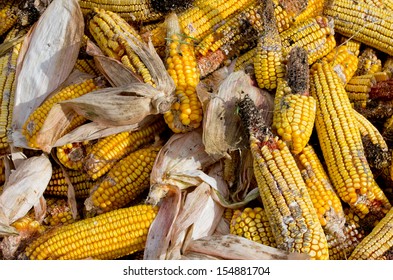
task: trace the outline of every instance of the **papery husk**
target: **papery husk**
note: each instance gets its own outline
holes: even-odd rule
[[[192,252],[203,254],[228,260],[306,260],[310,258],[306,254],[296,253],[290,253],[252,241],[240,236],[228,234],[230,235],[214,235],[195,240],[190,243],[185,254]]]
[[[45,98],[63,82],[69,75],[73,68],[77,58],[82,40],[84,29],[84,25],[83,16],[77,0],[54,0],[48,7],[26,37],[22,45],[22,49],[27,49],[18,59],[16,78],[15,107],[14,105],[12,125],[14,130],[20,130],[28,117],[42,102]]]
[[[243,93],[248,93],[257,105],[259,109],[265,111],[265,118],[269,120],[273,107],[273,98],[266,92],[252,85],[253,83],[250,77],[243,71],[237,71],[230,74],[223,82],[220,86],[217,94],[212,96],[206,111],[203,124],[203,142],[206,148],[206,152],[216,159],[229,156],[228,152],[247,146],[247,139],[242,128],[240,118],[237,113],[237,105],[240,100]]]
[[[0,197],[0,232],[5,230],[4,229],[18,219],[26,215],[29,210],[35,205],[39,203],[39,200],[47,186],[52,174],[52,167],[51,163],[46,155],[44,155],[28,158],[19,165],[16,170],[11,173],[7,182],[7,185]]]
[[[205,254],[194,252],[187,252],[187,253],[182,255],[180,259],[183,260],[222,260],[222,258],[215,257]]]

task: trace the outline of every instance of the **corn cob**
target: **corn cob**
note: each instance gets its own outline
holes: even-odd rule
[[[276,247],[275,240],[272,233],[272,230],[265,212],[261,207],[257,207],[253,208],[245,208],[243,211],[239,210],[235,211],[231,220],[230,227],[230,233],[233,234],[244,237],[250,240],[272,247]]]
[[[76,198],[87,198],[90,192],[90,191],[94,184],[94,182],[90,180],[86,174],[82,172],[74,170],[66,170],[67,174],[70,180],[70,181],[74,188]],[[53,168],[52,176],[44,193],[46,195],[62,197],[67,197],[68,191],[68,187],[63,170],[60,168]]]
[[[333,69],[338,75],[345,85],[352,77],[355,73],[357,69],[358,64],[358,60],[357,56],[352,53],[349,49],[347,45],[342,45],[335,48],[328,54],[323,58],[325,60],[332,65]]]
[[[0,4],[0,36],[1,36],[7,32],[12,26],[16,24],[18,19],[17,14],[17,8],[16,6],[18,1],[16,0],[6,0],[5,2]]]
[[[311,18],[291,27],[280,34],[283,48],[283,54],[285,58],[293,47],[301,47],[308,51],[308,62],[311,66],[314,62],[328,54],[337,45],[333,35],[334,31],[326,17],[318,16],[314,18]]]
[[[322,15],[324,5],[326,1],[327,0],[308,0],[306,8],[298,15],[295,18],[295,24],[300,23],[310,18],[314,18],[314,17]]]
[[[369,259],[367,260],[377,259],[383,255],[387,251],[392,248],[393,244],[393,233],[392,229],[393,223],[393,208],[391,208],[384,218],[373,228],[372,232],[365,237],[356,247],[348,259],[353,260],[360,260]]]
[[[391,153],[389,150],[388,146],[383,137],[376,127],[362,115],[355,110],[353,110],[354,115],[356,122],[356,124],[360,132],[363,144],[366,157],[368,162],[370,166],[377,169],[381,169],[388,166],[391,161]]]
[[[96,1],[88,0],[79,0],[79,4],[81,8],[84,15],[87,15],[95,9],[98,8],[117,13],[118,14],[127,21],[148,22],[162,19],[164,16],[164,14],[153,9],[151,4],[151,0],[94,0]]]
[[[327,241],[315,210],[301,174],[291,153],[285,143],[272,135],[250,98],[247,95],[239,104],[241,118],[250,135],[250,146],[254,159],[254,171],[262,200],[278,248],[284,250],[292,252],[300,252],[308,254],[313,259],[328,259],[328,254]]]
[[[73,223],[78,220],[80,219],[79,215],[78,214],[75,220],[73,217],[72,212],[66,200],[67,199],[60,199],[50,198],[46,200],[46,205],[47,207],[46,212],[46,216],[44,220],[44,224],[52,227],[64,225]]]
[[[355,56],[359,56],[360,51],[361,43],[355,40],[342,36],[340,41],[340,45],[345,45],[351,53],[352,52]]]
[[[369,74],[368,75],[356,76],[352,77],[345,86],[345,89],[347,93],[348,97],[351,102],[354,102],[360,104],[365,107],[367,102],[369,99],[370,92],[372,87],[376,84],[376,80],[374,76],[375,75]]]
[[[359,60],[357,69],[355,75],[356,76],[366,75],[369,74],[373,74],[382,70],[382,64],[381,60],[377,58],[376,52],[371,48],[365,48],[359,56]]]
[[[12,226],[20,233],[18,234],[26,234],[32,235],[36,233],[40,234],[44,232],[46,229],[46,227],[42,225],[37,221],[34,219],[33,215],[29,214],[28,214],[13,223],[12,222]]]
[[[375,183],[372,173],[366,159],[359,130],[356,125],[356,121],[347,95],[341,81],[331,66],[327,62],[315,63],[311,70],[311,94],[317,101],[316,128],[317,133],[329,174],[334,187],[341,199],[362,215],[366,215],[370,212],[378,218],[385,211],[391,207],[385,196]]]
[[[99,70],[96,67],[93,59],[79,59],[76,61],[75,68],[82,72],[89,74],[93,76],[99,76],[100,74]]]
[[[274,107],[272,128],[287,144],[293,154],[301,152],[308,142],[311,136],[314,125],[316,109],[315,99],[309,95],[309,70],[307,62],[307,54],[304,49],[295,47],[291,51],[289,55],[286,77],[286,81],[279,81],[279,86],[277,89],[274,102]]]
[[[281,39],[277,27],[274,12],[273,2],[270,0],[261,1],[263,10],[262,15],[262,21],[264,25],[264,31],[262,36],[258,40],[256,55],[254,58],[254,66],[255,76],[259,87],[271,90],[277,87],[278,80],[283,79],[285,74],[285,67],[283,63],[284,58],[283,56]]]
[[[65,167],[69,169],[76,170],[83,170],[83,160],[86,156],[90,149],[92,144],[88,140],[83,142],[73,143],[66,144],[62,146],[56,148],[56,154],[57,158],[61,164]]]
[[[237,58],[235,64],[234,71],[245,70],[250,69],[248,68],[253,68],[254,61],[254,57],[255,57],[257,52],[257,48],[255,47],[245,53]]]
[[[393,55],[393,46],[391,43],[391,33],[393,24],[393,20],[388,11],[380,8],[371,6],[361,1],[343,0],[331,0],[324,10],[324,14],[333,18],[334,22],[335,30],[339,33],[345,36],[350,37],[369,46],[377,49],[390,55]]]
[[[22,131],[23,135],[25,136],[29,146],[33,148],[39,148],[36,142],[37,134],[41,128],[51,108],[56,104],[63,101],[79,97],[90,92],[100,88],[100,81],[98,80],[89,79],[79,83],[68,86],[56,93],[52,96],[46,100],[32,113],[30,115],[23,126]],[[66,133],[85,122],[85,118],[81,116],[76,116],[72,121],[63,134]]]
[[[96,180],[107,172],[115,165],[118,160],[132,152],[154,140],[154,138],[165,130],[165,126],[164,122],[160,120],[145,128],[143,128],[137,131],[129,132],[123,132],[100,139],[97,143],[92,146],[90,151],[84,160],[84,169],[92,180]]]
[[[202,119],[202,106],[196,93],[196,88],[199,81],[199,72],[197,66],[194,50],[193,43],[191,39],[182,35],[176,14],[173,14],[167,19],[168,23],[168,56],[166,60],[167,67],[167,71],[174,81],[176,88],[175,95],[176,93],[177,100],[172,106],[170,110],[164,113],[164,118],[170,129],[176,133],[181,133],[189,131],[200,126]]]
[[[91,33],[101,50],[108,56],[120,61],[136,75],[141,77],[144,82],[149,84],[154,85],[154,81],[153,81],[149,71],[136,53],[132,49],[127,41],[131,38],[142,41],[142,39],[135,29],[125,21],[125,20],[115,13],[99,9],[94,9],[94,15],[90,20],[88,24],[90,33]]]
[[[39,237],[26,248],[25,253],[28,258],[41,260],[46,259],[84,259],[88,258],[99,259],[115,259],[144,249],[149,228],[157,213],[158,208],[150,205],[139,205],[137,206],[115,210],[95,217],[89,218],[67,225],[55,228]]]
[[[117,163],[94,189],[90,196],[95,208],[97,208],[98,212],[106,212],[124,207],[132,201],[150,186],[150,174],[156,157],[161,147],[149,147],[140,149],[119,160]]]

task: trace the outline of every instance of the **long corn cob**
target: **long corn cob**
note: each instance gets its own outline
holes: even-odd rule
[[[139,57],[133,50],[127,40],[130,40],[131,36],[135,37],[138,40],[142,41],[142,39],[134,28],[130,25],[122,18],[118,14],[100,9],[94,9],[94,15],[90,20],[88,24],[90,33],[91,33],[101,50],[108,56],[120,61],[136,75],[141,77],[144,82],[154,85],[154,81],[153,81],[149,71]]]
[[[84,259],[88,258],[99,259],[115,259],[144,249],[149,228],[157,213],[158,208],[150,205],[139,205],[131,207],[115,210],[95,217],[89,218],[67,225],[55,228],[39,237],[28,246],[25,251],[27,257],[34,260],[55,259]]]
[[[137,131],[129,132],[123,132],[100,139],[97,143],[92,146],[84,161],[84,169],[93,180],[96,180],[107,172],[115,165],[118,160],[132,152],[154,140],[154,138],[165,130],[165,123],[161,120],[160,120],[145,128],[143,128]]]
[[[360,214],[365,215],[370,212],[379,217],[392,206],[389,203],[379,187],[375,185],[374,178],[366,159],[360,135],[349,100],[341,81],[331,66],[327,62],[315,63],[311,70],[311,94],[317,101],[316,128],[320,144],[331,180],[335,189],[342,200],[347,203]]]
[[[250,98],[247,96],[239,103],[240,111],[240,115],[245,126],[250,134],[250,146],[254,159],[254,170],[263,204],[271,226],[273,235],[275,237],[277,248],[292,252],[302,252],[308,254],[313,259],[328,259],[328,254],[327,241],[303,179],[301,174],[291,153],[285,143],[272,135]]]
[[[330,0],[324,10],[324,14],[333,18],[335,30],[339,33],[345,36],[350,37],[367,45],[375,48],[390,55],[393,55],[393,48],[390,35],[393,29],[393,20],[388,10],[372,6],[362,1],[344,0]]]
[[[81,8],[83,13],[86,15],[93,11],[96,8],[103,9],[109,11],[114,12],[118,14],[127,21],[148,22],[158,20],[163,18],[164,14],[158,11],[154,10],[151,4],[151,0],[92,0],[79,0],[79,4]]]
[[[1,36],[7,32],[13,25],[15,25],[18,19],[17,14],[17,8],[16,6],[19,1],[17,0],[5,0],[4,2],[0,4],[0,36]]]
[[[29,146],[33,148],[38,148],[36,141],[37,133],[41,128],[51,108],[56,104],[63,101],[79,97],[85,94],[100,88],[101,81],[99,80],[88,79],[80,83],[71,85],[64,88],[45,101],[32,113],[30,115],[23,126],[22,131],[23,135],[25,136]],[[85,118],[81,116],[76,116],[66,130],[69,131],[85,122]]]
[[[253,208],[246,208],[243,210],[236,210],[233,214],[230,224],[230,233],[233,234],[244,237],[250,240],[272,247],[276,247],[275,241],[269,221],[265,212],[263,208],[259,207]]]
[[[117,163],[108,173],[99,184],[95,187],[90,196],[94,206],[98,212],[106,212],[124,207],[134,200],[139,195],[150,186],[150,174],[156,157],[161,147],[152,147],[143,148],[136,151],[121,159]]]

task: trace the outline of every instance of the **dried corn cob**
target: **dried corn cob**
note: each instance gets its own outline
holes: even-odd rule
[[[145,190],[150,186],[150,174],[156,157],[161,147],[152,147],[142,148],[132,153],[118,161],[98,185],[94,189],[89,197],[98,213],[105,212],[121,208],[127,205],[140,195]]]
[[[254,58],[254,70],[256,79],[259,87],[271,90],[277,87],[278,80],[283,79],[285,74],[285,65],[283,64],[284,58],[283,56],[281,39],[277,27],[274,12],[273,2],[270,0],[263,0],[261,7],[263,10],[262,14],[263,30],[263,35],[258,40],[256,55]]]
[[[347,203],[360,214],[365,215],[372,212],[377,218],[391,207],[385,196],[376,184],[364,153],[364,149],[362,143],[359,130],[356,125],[356,121],[347,95],[341,81],[331,66],[327,62],[315,63],[311,70],[311,93],[317,101],[316,128],[319,140],[327,167],[329,175],[335,189],[342,200]]]
[[[150,205],[139,205],[137,206],[115,210],[95,217],[89,218],[67,225],[55,228],[39,237],[26,248],[25,253],[28,258],[41,260],[46,259],[84,259],[88,258],[99,259],[115,259],[144,249],[149,228],[157,213],[158,208]]]
[[[376,80],[374,76],[375,75],[369,74],[368,75],[356,76],[352,77],[345,86],[345,89],[347,93],[349,100],[352,102],[360,104],[365,107],[367,102],[369,99],[369,95],[372,87],[376,84]]]
[[[347,45],[342,45],[335,48],[328,54],[323,58],[325,60],[332,65],[333,68],[344,84],[346,84],[352,77],[355,73],[357,69],[358,64],[358,60],[357,56],[352,53],[349,49]]]
[[[42,103],[28,118],[23,126],[22,131],[23,135],[25,136],[29,146],[33,148],[38,148],[36,141],[37,133],[41,128],[51,108],[56,104],[63,101],[79,97],[85,94],[100,88],[102,83],[99,79],[97,80],[89,79],[80,83],[71,85],[66,87],[53,95]],[[81,116],[76,116],[72,121],[63,134],[64,134],[85,122],[85,118]]]
[[[89,74],[93,76],[99,76],[100,74],[99,70],[96,67],[93,59],[79,59],[76,61],[75,68],[82,72]]]
[[[88,141],[83,141],[85,142],[71,143],[67,144],[56,148],[56,154],[57,158],[61,164],[65,167],[69,169],[76,170],[83,170],[83,160],[88,153],[90,149],[92,144]]]
[[[324,5],[325,5],[326,0],[308,0],[306,8],[298,15],[295,18],[295,24],[302,22],[310,18],[314,18],[314,17],[322,15]]]
[[[125,21],[125,20],[115,13],[99,9],[94,9],[94,15],[90,20],[88,24],[90,33],[91,33],[101,50],[108,56],[118,60],[138,76],[146,83],[154,85],[154,81],[153,81],[149,71],[136,53],[132,49],[128,42],[132,38],[142,41],[142,39],[135,29]]]
[[[345,36],[350,37],[369,46],[377,49],[390,55],[393,55],[393,46],[391,43],[391,34],[393,23],[390,13],[386,10],[376,7],[371,6],[361,1],[345,0],[330,0],[324,10],[324,14],[333,18],[335,30],[339,33]]]
[[[376,52],[371,48],[367,48],[363,50],[359,56],[359,60],[357,69],[355,75],[356,76],[366,75],[369,74],[373,74],[382,70],[382,64],[381,60],[377,58]]]
[[[254,159],[254,170],[263,204],[270,223],[277,246],[277,248],[292,252],[302,252],[308,254],[313,259],[328,259],[328,254],[327,241],[304,182],[300,172],[292,155],[285,143],[272,135],[250,98],[247,95],[239,104],[241,118],[243,122],[250,134],[250,146]]]
[[[393,208],[391,208],[384,218],[373,228],[372,232],[365,237],[356,247],[348,259],[353,260],[367,259],[369,260],[373,259],[377,259],[383,255],[387,251],[392,248],[393,244],[393,233],[392,229],[393,225]]]
[[[391,153],[389,150],[388,146],[383,137],[376,127],[362,115],[355,110],[353,110],[354,115],[356,122],[356,124],[360,132],[363,144],[366,157],[368,162],[370,166],[377,169],[381,169],[388,166],[391,162]]]
[[[250,240],[272,247],[276,247],[275,241],[269,221],[264,210],[260,207],[253,208],[246,208],[242,211],[237,209],[234,213],[230,223],[230,233],[233,234],[244,237]]]
[[[79,220],[79,214],[74,220],[72,213],[71,208],[70,208],[66,199],[65,199],[50,198],[46,200],[46,205],[47,207],[46,212],[46,216],[44,220],[44,224],[54,227],[54,226],[58,226],[65,225],[73,223],[78,220]]]
[[[355,40],[342,36],[341,38],[340,45],[345,45],[348,49],[350,51],[356,56],[358,56],[360,52],[361,43]]]
[[[0,4],[0,36],[1,36],[7,32],[12,26],[16,24],[18,19],[17,14],[17,4],[18,0],[6,0],[6,1]]]
[[[164,14],[153,9],[151,4],[151,0],[101,0],[97,1],[85,0],[79,0],[80,6],[84,15],[86,15],[93,11],[96,8],[103,9],[109,11],[114,12],[118,14],[127,21],[148,22],[158,20],[163,18]]]
[[[121,158],[154,140],[154,138],[165,130],[165,123],[161,120],[160,120],[145,128],[143,128],[137,131],[127,132],[123,132],[100,139],[97,143],[92,146],[90,151],[84,161],[84,169],[94,181],[109,171],[116,163]]]
[[[11,224],[21,235],[22,232],[26,234],[27,232],[30,236],[30,234],[39,233],[39,234],[43,233],[46,229],[46,227],[42,225],[37,221],[34,219],[33,215],[29,214],[28,214]]]
[[[167,67],[167,71],[174,81],[176,88],[176,93],[177,100],[172,106],[170,110],[164,113],[164,118],[170,129],[176,133],[181,133],[189,131],[200,126],[202,119],[202,106],[196,93],[196,87],[199,82],[199,73],[194,52],[193,41],[189,38],[182,35],[176,14],[172,14],[167,20],[168,30],[168,56],[166,60]]]
[[[85,198],[89,196],[90,191],[94,184],[94,182],[90,180],[86,174],[82,172],[74,170],[66,170],[67,174],[70,180],[70,181],[74,188],[76,198]],[[44,193],[46,195],[54,196],[67,197],[68,191],[68,187],[63,170],[60,168],[53,168],[52,176]]]
[[[289,56],[286,76],[286,81],[279,81],[279,85],[276,92],[274,103],[274,108],[272,128],[287,144],[293,155],[301,152],[308,142],[311,136],[314,125],[316,109],[315,99],[309,95],[309,69],[307,61],[307,54],[305,50],[301,48],[296,47],[291,50]]]
[[[280,34],[283,47],[283,54],[285,58],[293,47],[301,47],[308,51],[308,63],[311,65],[320,58],[324,57],[326,55],[336,46],[336,42],[334,36],[333,37],[334,31],[326,17],[318,16],[314,18],[311,18],[291,27]]]

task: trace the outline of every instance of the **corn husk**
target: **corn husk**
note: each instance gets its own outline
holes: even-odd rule
[[[9,177],[4,190],[0,197],[0,232],[7,234],[7,232],[12,231],[11,224],[18,219],[26,215],[29,210],[34,206],[38,204],[41,197],[52,175],[52,166],[47,156],[43,154],[43,155],[26,159],[18,166],[16,170],[11,173]]]
[[[20,130],[31,112],[41,104],[45,98],[63,82],[69,75],[73,68],[77,58],[82,40],[84,25],[83,17],[77,0],[54,0],[48,7],[26,37],[23,43],[22,49],[24,50],[18,59],[16,82],[15,103],[12,124],[14,130]]]

